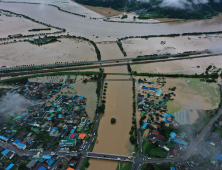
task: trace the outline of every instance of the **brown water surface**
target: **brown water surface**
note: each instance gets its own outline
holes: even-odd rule
[[[147,35],[151,35],[155,34],[155,35],[175,33],[193,32],[206,31],[217,31],[222,30],[222,24],[221,16],[213,19],[179,23],[171,23],[149,24],[139,24],[119,23],[105,22],[101,20],[91,20],[88,18],[84,18],[73,15],[63,12],[59,11],[55,7],[46,6],[45,5],[43,9],[41,5],[25,4],[21,4],[1,3],[1,8],[13,11],[14,12],[24,14],[30,17],[43,22],[66,29],[70,34],[83,36],[93,40],[100,41],[108,41],[115,40],[122,37],[128,36]],[[98,36],[98,38],[95,37]]]

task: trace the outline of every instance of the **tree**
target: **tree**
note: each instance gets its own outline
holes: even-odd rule
[[[19,166],[18,170],[22,170],[27,169],[26,166],[26,165],[27,164],[23,163]]]
[[[116,119],[115,118],[111,118],[111,124],[115,124],[116,123]]]
[[[149,163],[147,164],[143,164],[142,169],[143,170],[155,170],[155,168],[153,164]]]
[[[85,165],[85,167],[87,167],[88,168],[90,164],[88,161]]]
[[[130,136],[130,141],[133,146],[135,144],[137,140],[135,136]]]

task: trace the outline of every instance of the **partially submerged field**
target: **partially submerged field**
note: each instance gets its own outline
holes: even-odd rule
[[[92,61],[97,60],[95,49],[89,42],[81,40],[75,39],[68,39],[62,38],[58,40],[62,41],[60,42],[56,42],[45,45],[40,46],[31,44],[28,42],[19,42],[6,45],[0,45],[0,67],[4,65],[8,66],[23,65],[36,64],[34,65],[45,64],[52,64],[56,62],[62,62],[85,61]]]
[[[157,54],[161,54],[172,53],[170,54],[182,53],[186,51],[202,51],[206,49],[211,49],[209,50],[215,51],[219,50],[221,45],[222,45],[222,36],[220,35],[217,37],[197,36],[181,36],[173,38],[171,37],[162,37],[150,38],[146,39],[136,38],[124,40],[122,41],[123,47],[127,54],[127,57],[134,57],[146,55]]]
[[[162,62],[146,64],[141,64],[131,65],[131,67],[133,71],[137,71],[139,73],[149,72],[150,73],[165,73],[163,74],[170,73],[190,74],[196,74],[194,73],[201,74],[205,72],[207,67],[212,64],[218,68],[221,68],[222,64],[222,56],[214,56],[210,57],[203,58],[189,59],[181,60]]]
[[[129,140],[130,135],[129,134],[130,129],[132,125],[132,101],[133,103],[132,97],[133,93],[132,92],[132,81],[107,81],[108,85],[107,84],[106,101],[106,105],[105,112],[100,121],[99,125],[97,142],[94,147],[93,152],[124,155],[132,155],[133,150],[133,146],[131,144]],[[89,169],[95,169],[102,170],[103,164],[101,160],[101,165],[95,160],[90,159],[90,165]],[[105,168],[108,170],[112,170],[116,168],[118,162],[114,162],[108,167]],[[111,124],[111,118],[116,118],[116,124]]]
[[[189,110],[190,114],[190,122],[193,123],[198,117],[197,111],[195,111],[199,109],[202,110],[209,110],[217,108],[219,103],[219,95],[220,97],[219,86],[215,83],[208,83],[202,82],[198,79],[190,78],[192,79],[184,78],[165,78],[166,84],[163,86],[156,83],[150,85],[146,83],[141,83],[140,85],[136,85],[136,90],[137,94],[140,93],[146,95],[144,96],[148,95],[145,93],[149,93],[151,92],[146,92],[146,90],[142,90],[141,87],[143,86],[150,87],[159,88],[163,90],[162,95],[167,94],[173,92],[168,88],[176,87],[176,88],[175,92],[174,90],[175,96],[172,96],[173,101],[168,101],[167,104],[167,113],[169,113],[173,114],[176,112],[183,110]],[[156,82],[157,78],[140,77],[136,77],[138,81],[139,78],[144,78],[148,80],[146,81],[152,82]],[[139,118],[141,112],[137,111],[137,115]]]
[[[10,35],[17,34],[27,35],[34,34],[45,33],[49,33],[58,31],[57,29],[51,28],[51,30],[45,31],[47,30],[41,31],[29,32],[28,30],[39,28],[47,28],[46,26],[36,23],[22,17],[18,17],[12,16],[14,17],[8,17],[4,15],[0,15],[0,38],[7,38],[9,34]]]

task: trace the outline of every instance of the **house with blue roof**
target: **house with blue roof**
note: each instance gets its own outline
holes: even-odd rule
[[[175,138],[176,137],[176,133],[172,132],[170,134],[170,138]]]
[[[143,126],[142,124],[141,129],[145,129],[147,127],[148,123],[143,123]]]
[[[156,93],[155,92],[155,96],[161,96],[162,92],[162,89],[158,89]]]
[[[9,170],[14,167],[14,164],[12,163],[5,169],[8,170]]]
[[[150,88],[149,91],[154,92],[157,90],[154,88]]]

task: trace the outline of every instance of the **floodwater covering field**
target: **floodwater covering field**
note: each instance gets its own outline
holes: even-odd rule
[[[12,16],[14,17],[9,17],[4,15],[0,15],[0,38],[7,38],[9,34],[10,35],[17,34],[27,35],[32,34],[45,33],[49,33],[58,31],[57,29],[53,28],[50,29],[52,30],[45,31],[47,30],[34,32],[29,32],[28,30],[39,28],[47,28],[46,26],[36,23],[22,17],[18,17]]]
[[[138,38],[124,40],[122,41],[123,47],[127,54],[127,57],[134,57],[146,55],[157,54],[164,54],[168,53],[173,54],[182,53],[188,51],[202,51],[206,49],[208,49],[214,52],[217,52],[222,44],[222,37],[220,33],[217,37],[201,36],[181,36],[173,38],[171,37],[160,37],[144,39]]]
[[[78,96],[83,96],[87,98],[86,103],[86,111],[92,123],[94,117],[96,106],[97,98],[96,91],[97,83],[95,82],[91,82],[83,83],[82,81],[84,77],[85,76],[80,76],[72,75],[70,76],[50,76],[42,77],[30,78],[29,81],[33,82],[37,82],[46,83],[44,82],[53,83],[63,83],[68,77],[68,79],[72,79],[74,81],[73,83],[69,83],[69,86],[67,86],[61,90],[58,94],[65,94],[69,96],[75,94],[80,95]],[[73,85],[72,89],[68,87],[71,85]],[[55,100],[53,99],[57,96],[53,96],[52,100]]]
[[[86,41],[76,39],[66,38],[59,38],[60,42],[55,42],[40,46],[32,44],[28,42],[20,42],[4,45],[0,45],[0,67],[3,65],[9,66],[22,65],[26,65],[33,64],[37,65],[44,64],[52,64],[56,62],[64,62],[83,61],[87,61],[85,60],[92,61],[97,60],[95,49],[92,45],[92,44]]]
[[[106,105],[105,112],[100,121],[99,125],[97,142],[94,147],[93,152],[124,155],[132,155],[133,149],[134,148],[131,144],[129,140],[130,135],[129,134],[130,129],[132,125],[132,110],[133,112],[132,106],[133,98],[132,100],[133,95],[132,88],[132,81],[104,81],[108,83],[107,87],[106,98]],[[102,170],[106,161],[102,161],[98,165],[98,161],[90,160],[89,170],[97,169]],[[118,162],[114,162],[108,166],[107,166],[106,170],[112,170],[116,168]],[[111,124],[111,118],[116,118],[116,124]]]
[[[166,82],[164,86],[160,85],[150,85],[146,83],[137,84],[136,87],[137,94],[140,93],[146,95],[148,95],[145,93],[150,93],[145,90],[140,89],[143,86],[150,87],[159,88],[163,90],[162,95],[167,94],[173,92],[169,90],[169,88],[176,87],[176,89],[177,90],[173,91],[176,95],[171,97],[175,100],[169,101],[167,103],[167,107],[168,113],[174,114],[176,112],[183,110],[189,110],[190,114],[190,122],[193,124],[198,117],[197,111],[196,110],[200,109],[205,110],[209,110],[217,108],[219,103],[220,97],[219,86],[215,83],[208,83],[202,82],[198,79],[190,78],[165,78]],[[140,77],[136,77],[137,81],[140,78],[144,79],[145,78],[149,82],[156,82],[157,78]],[[138,115],[139,117],[141,112],[137,111],[137,117]]]
[[[95,20],[81,17],[69,14],[64,12],[58,11],[58,9],[54,7],[30,4],[1,3],[1,8],[2,8],[18,13],[24,14],[42,22],[66,29],[66,31],[70,33],[70,35],[82,36],[97,41],[112,41],[122,37],[128,36],[151,35],[155,35],[175,33],[193,32],[206,31],[217,31],[222,30],[221,17],[217,17],[212,19],[195,21],[190,22],[174,23],[146,24],[137,24],[119,23],[105,22],[101,20]]]
[[[187,59],[183,60],[169,61],[165,62],[161,62],[146,64],[139,64],[131,65],[131,67],[133,71],[137,71],[139,73],[149,72],[150,73],[165,73],[163,74],[170,73],[190,74],[196,74],[194,73],[200,74],[204,73],[209,65],[213,65],[217,67],[217,68],[221,68],[222,64],[222,56],[220,55],[218,56],[214,56],[203,58]]]
[[[44,9],[45,7],[44,3],[45,4],[52,4],[58,6],[63,9],[67,11],[68,11],[80,14],[85,15],[88,17],[98,18],[103,17],[103,16],[91,10],[90,10],[79,4],[74,2],[75,1],[69,0],[65,1],[65,2],[62,0],[41,0],[35,1],[37,0],[16,0],[16,2],[27,2],[36,3],[40,3],[41,8]],[[14,2],[14,0],[9,0],[10,3],[10,1]]]

